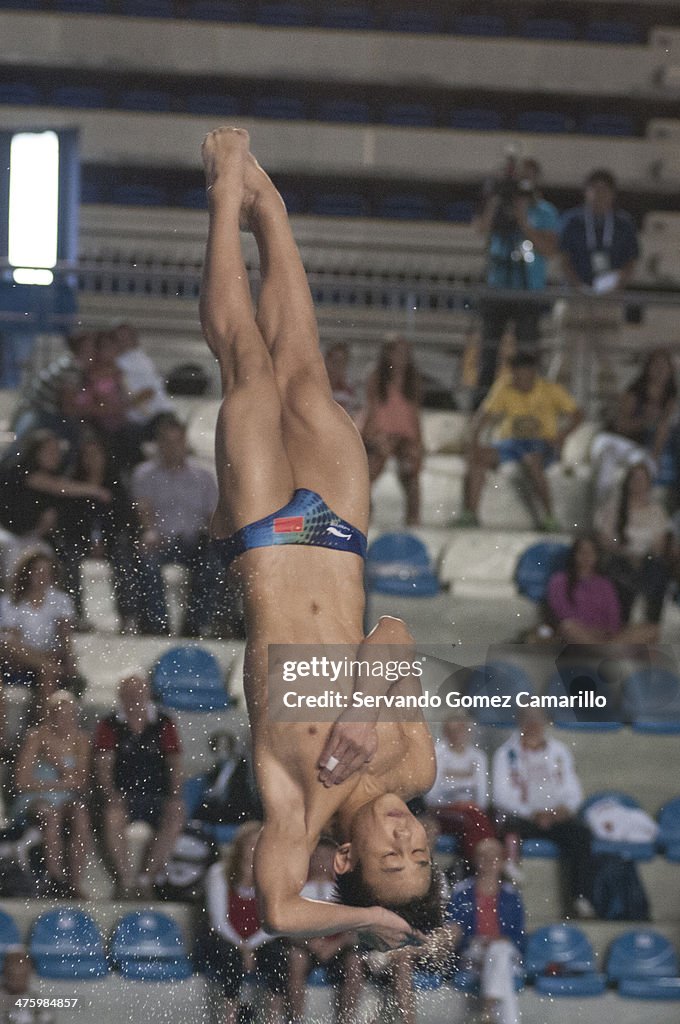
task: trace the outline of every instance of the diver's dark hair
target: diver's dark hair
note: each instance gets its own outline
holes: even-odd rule
[[[351,906],[366,907],[380,905],[402,917],[411,927],[423,932],[429,932],[443,925],[443,891],[441,873],[436,865],[432,866],[430,884],[425,894],[402,903],[385,903],[378,900],[374,892],[363,880],[360,862],[350,871],[336,876],[334,898],[336,902]]]

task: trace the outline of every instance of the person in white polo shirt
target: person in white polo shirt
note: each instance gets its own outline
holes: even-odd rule
[[[549,734],[547,717],[541,709],[528,708],[518,714],[518,729],[494,754],[492,770],[492,799],[497,811],[502,817],[504,834],[515,834],[522,838],[544,838],[553,841],[559,848],[565,871],[567,895],[571,905],[567,910],[580,917],[593,917],[593,911],[590,902],[593,872],[590,830],[576,816],[583,797],[583,791],[575,769],[571,753],[566,746]]]

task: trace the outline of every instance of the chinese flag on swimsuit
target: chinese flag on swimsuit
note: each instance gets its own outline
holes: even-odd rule
[[[273,528],[273,533],[295,533],[302,532],[304,524],[304,516],[292,516],[290,517],[283,517],[274,519]]]

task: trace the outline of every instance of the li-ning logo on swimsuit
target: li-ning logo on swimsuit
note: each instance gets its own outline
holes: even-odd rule
[[[325,531],[343,540],[350,540],[352,536],[351,531],[344,527],[336,525],[328,525]]]
[[[285,517],[275,518],[273,522],[273,531],[275,534],[288,533],[298,533],[303,531],[304,525],[304,516]]]

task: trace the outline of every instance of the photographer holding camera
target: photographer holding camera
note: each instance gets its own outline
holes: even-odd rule
[[[542,168],[532,157],[518,162],[514,151],[508,150],[501,176],[491,183],[477,227],[487,240],[487,285],[493,289],[523,292],[544,290],[547,277],[547,259],[558,251],[559,216],[556,208],[542,197],[537,185]],[[482,324],[482,338],[475,406],[480,404],[494,380],[498,350],[502,336],[511,320],[519,349],[534,349],[539,339],[539,323],[542,307],[541,300],[522,295],[515,298],[487,296],[480,305]]]

